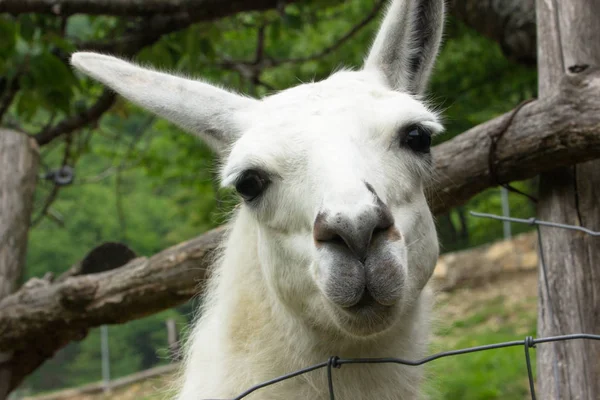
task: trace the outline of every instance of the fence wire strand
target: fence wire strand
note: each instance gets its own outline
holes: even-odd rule
[[[600,334],[579,333],[536,338],[529,336],[522,340],[503,342],[437,353],[418,360],[407,360],[393,357],[385,358],[341,358],[337,356],[332,356],[326,361],[295,371],[255,385],[232,399],[220,399],[224,400],[241,400],[256,391],[289,379],[318,370],[326,368],[329,396],[330,400],[335,400],[333,377],[333,368],[338,369],[347,364],[397,364],[409,366],[419,366],[441,358],[497,349],[519,346],[523,346],[531,399],[536,400],[535,383],[530,353],[530,349],[539,344],[551,343],[555,345],[559,341],[584,340],[595,340],[600,341]],[[541,226],[573,230],[583,232],[592,236],[600,236],[600,233],[583,227],[552,222],[541,221],[534,218],[524,219],[500,216],[493,214],[480,213],[471,211],[472,216],[532,225],[536,225],[540,260],[545,289],[550,300],[550,293],[542,245]],[[555,384],[558,385],[558,370],[556,354],[556,349],[554,346],[553,369]],[[555,331],[551,302],[548,301],[549,316]],[[557,385],[556,394],[560,393]],[[204,399],[208,400],[219,400],[217,399]]]

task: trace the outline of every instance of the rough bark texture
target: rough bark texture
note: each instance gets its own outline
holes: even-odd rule
[[[524,106],[515,116],[507,131],[498,142],[495,156],[498,180],[504,183],[533,177],[541,172],[552,169],[560,165],[569,165],[598,158],[598,147],[600,137],[600,72],[591,69],[580,74],[564,77],[553,82],[560,92]],[[451,140],[434,147],[433,152],[435,163],[435,179],[428,191],[429,204],[436,215],[452,208],[462,204],[475,194],[493,185],[488,165],[491,136],[499,134],[510,116],[510,112],[504,115],[477,126]]]
[[[499,43],[505,55],[509,58],[520,63],[528,65],[536,65],[536,23],[535,0],[451,0],[449,4],[452,14],[457,18],[480,33]]]
[[[600,273],[598,269],[600,258],[600,239],[576,232],[558,229],[542,229],[542,235],[547,277],[540,268],[538,333],[543,336],[574,333],[600,333]],[[597,19],[600,14],[600,2],[593,0],[578,0],[562,1],[538,0],[539,74],[539,95],[552,97],[563,95],[554,83],[565,76],[578,75],[578,71],[598,70],[600,66],[600,26]],[[537,355],[538,387],[539,399],[600,399],[600,344],[595,341],[572,341],[539,347]],[[554,170],[540,176],[540,198],[538,209],[538,219],[584,226],[600,231],[600,160]],[[577,119],[574,115],[569,123],[576,123]],[[547,279],[549,290],[545,288],[544,279]]]
[[[15,350],[16,355],[10,365],[13,370],[12,388],[16,387],[23,378],[70,341],[84,337],[88,329],[105,324],[118,323],[141,317],[180,304],[199,292],[197,285],[203,278],[212,261],[212,255],[223,235],[223,227],[163,252],[149,259],[139,258],[118,269],[103,273],[73,277],[54,284],[44,280],[31,280],[20,291],[0,302],[0,351]],[[596,94],[600,87],[600,80],[591,73],[566,78],[562,85],[564,95],[550,98],[529,104],[518,113],[497,147],[498,177],[504,181],[529,178],[558,165],[570,165],[580,160],[600,158],[600,100]],[[435,214],[446,212],[452,207],[467,201],[472,195],[492,185],[488,169],[489,135],[496,134],[506,121],[506,115],[488,122],[434,148],[437,173],[428,190],[430,203]]]
[[[22,272],[25,260],[28,233],[33,203],[33,195],[37,179],[39,153],[36,143],[26,135],[18,132],[0,129],[0,299],[4,298],[15,291]],[[13,356],[10,348],[3,348],[4,352],[0,351],[0,399],[4,399],[10,391],[9,383],[11,376],[11,369],[3,367],[3,363],[11,360]]]

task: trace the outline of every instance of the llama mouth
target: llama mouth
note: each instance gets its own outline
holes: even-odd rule
[[[392,306],[380,304],[371,294],[368,289],[365,288],[362,296],[357,303],[353,305],[348,307],[344,307],[344,311],[345,310],[353,314],[362,313],[366,312],[379,313],[388,309],[392,308]]]
[[[330,245],[319,249],[319,257],[316,267],[320,271],[316,275],[316,282],[325,296],[337,306],[349,313],[355,313],[359,311],[385,312],[387,308],[401,302],[406,276],[406,248],[401,244],[384,240],[376,240],[364,260],[358,260],[346,246]]]
[[[373,297],[369,291],[365,289],[363,295],[357,303],[351,306],[343,307],[335,307],[333,315],[335,316],[334,320],[340,329],[354,337],[370,337],[385,331],[391,327],[396,319],[398,313],[397,307],[392,305],[384,305],[380,303]]]

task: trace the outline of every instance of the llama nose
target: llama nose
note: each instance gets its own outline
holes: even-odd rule
[[[352,218],[340,213],[333,214],[326,211],[320,211],[315,220],[313,232],[314,238],[317,243],[322,245],[333,244],[345,246],[353,253],[356,258],[362,262],[366,259],[370,244],[374,237],[388,231],[394,224],[394,220],[389,208],[379,201],[378,204]]]

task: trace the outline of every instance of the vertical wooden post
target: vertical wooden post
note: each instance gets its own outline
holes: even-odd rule
[[[27,239],[33,205],[33,196],[37,180],[39,157],[38,147],[34,140],[23,134],[15,131],[0,129],[0,299],[15,291],[24,267],[27,243]],[[11,359],[12,354],[8,352],[0,353],[0,400],[5,399],[8,395],[10,385],[11,371],[6,367],[2,367],[3,363]]]
[[[176,322],[174,319],[170,318],[171,319],[166,320],[167,333],[168,337],[168,341],[169,355],[172,361],[180,361],[181,357],[179,343],[179,337],[177,329]]]
[[[545,288],[543,272],[540,267],[538,330],[539,336],[575,333],[600,333],[600,239],[576,232],[566,230],[542,228],[542,247],[544,252],[549,290]],[[577,74],[598,74],[600,67],[600,0],[537,0],[539,91],[540,98],[558,94],[558,84],[565,76]],[[540,346],[537,351],[538,393],[540,399],[600,399],[600,343],[593,341],[571,341]],[[593,161],[566,168],[561,168],[541,175],[538,214],[539,219],[583,226],[600,231],[600,161]]]

